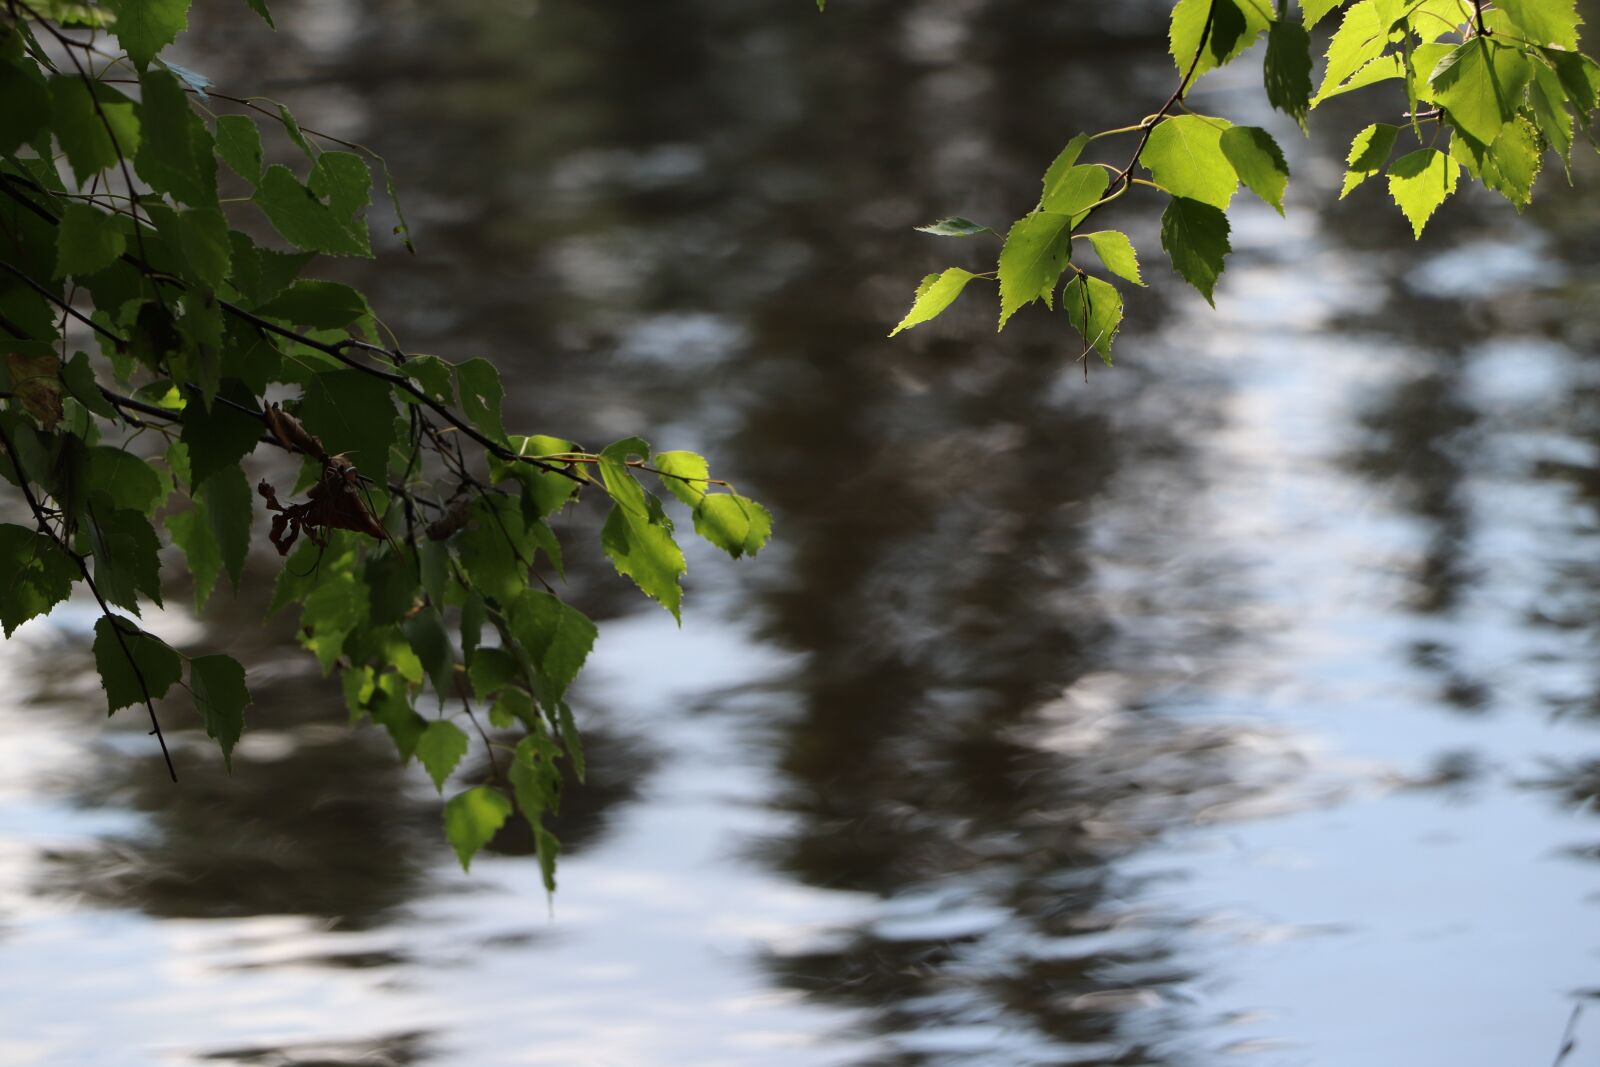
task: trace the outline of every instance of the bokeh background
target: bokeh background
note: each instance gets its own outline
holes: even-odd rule
[[[204,734],[169,712],[182,784],[173,788],[135,715],[106,721],[88,650],[91,612],[69,604],[0,647],[0,1061],[8,1065],[577,1065],[581,1067],[1171,1065],[1486,1067],[1550,1062],[1576,1005],[1577,1063],[1600,1055],[1600,937],[1600,667],[1600,166],[1580,144],[1573,188],[1553,169],[1524,216],[1480,190],[1454,198],[1417,243],[1377,182],[1335,199],[1349,137],[1397,107],[1383,87],[1328,103],[1306,137],[1264,107],[1258,53],[1200,83],[1191,105],[1275,130],[1295,171],[1286,219],[1242,193],[1216,311],[1176,281],[1158,245],[1154,202],[1130,195],[1109,217],[1139,243],[1151,288],[1131,293],[1116,369],[1083,373],[1065,321],[1034,308],[997,338],[993,302],[975,288],[936,324],[885,340],[924,272],[992,257],[993,246],[924,237],[910,227],[953,212],[999,225],[1033,204],[1040,172],[1072,133],[1134,122],[1174,84],[1161,1],[835,0],[821,17],[809,0],[279,0],[275,35],[240,4],[201,0],[174,56],[227,90],[284,99],[307,124],[383,152],[402,183],[419,254],[388,241],[374,264],[341,264],[411,350],[493,358],[508,380],[507,425],[599,444],[637,430],[659,447],[699,449],[777,515],[777,541],[752,562],[692,553],[683,629],[609,571],[583,509],[563,521],[572,597],[602,622],[601,642],[577,693],[593,774],[563,812],[561,890],[547,903],[526,839],[508,832],[462,876],[438,831],[440,800],[379,734],[346,729],[340,693],[293,644],[291,618],[261,619],[278,561],[263,541],[242,592],[193,618],[177,593],[156,625],[175,640],[244,657],[257,699],[230,778]]]

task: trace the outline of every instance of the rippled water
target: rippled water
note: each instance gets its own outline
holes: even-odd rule
[[[1126,210],[1154,289],[1132,295],[1117,370],[1081,376],[1064,324],[1032,314],[995,339],[991,308],[971,298],[937,325],[885,342],[915,277],[974,253],[908,229],[949,210],[997,223],[1031,200],[1037,173],[1075,128],[1120,125],[1171,88],[1157,3],[1037,5],[1014,0],[840,0],[820,19],[805,0],[407,4],[325,0],[280,8],[276,38],[224,5],[200,4],[185,58],[226,87],[255,87],[293,102],[305,122],[388,153],[406,188],[421,255],[346,266],[413,349],[495,357],[514,383],[510,423],[596,443],[640,429],[660,447],[702,448],[778,515],[779,541],[748,565],[695,555],[682,631],[579,549],[572,595],[605,623],[581,692],[593,781],[569,795],[561,891],[547,909],[527,842],[508,834],[463,877],[439,838],[437,797],[379,738],[345,730],[341,702],[293,647],[288,619],[258,623],[275,559],[256,559],[245,592],[195,621],[176,608],[156,618],[173,640],[232,651],[252,664],[257,707],[230,779],[199,730],[180,731],[176,789],[133,718],[103,724],[82,609],[69,605],[0,649],[0,1061],[8,1064],[869,1065],[1217,1064],[1483,1066],[1550,1062],[1570,1013],[1600,989],[1596,793],[1600,788],[1600,366],[1595,363],[1600,170],[1584,157],[1574,190],[1547,174],[1537,208],[1518,220],[1498,200],[1458,198],[1416,246],[1375,187],[1332,201],[1347,136],[1369,119],[1358,100],[1330,104],[1309,141],[1262,113],[1249,69],[1213,76],[1191,103],[1279,129],[1298,180],[1287,219],[1242,203],[1216,312],[1170,282],[1147,210]],[[1582,1017],[1574,1064],[1600,1049],[1600,1018]],[[594,534],[580,517],[561,532],[571,546]]]

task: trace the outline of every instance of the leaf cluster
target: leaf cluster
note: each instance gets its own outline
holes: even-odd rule
[[[735,558],[759,552],[771,533],[771,516],[687,452],[658,452],[634,436],[593,452],[559,436],[509,433],[502,418],[506,390],[492,361],[454,360],[406,352],[359,290],[312,274],[326,257],[373,257],[369,212],[377,195],[390,199],[396,242],[410,249],[411,239],[384,160],[363,147],[302,127],[286,107],[265,98],[230,96],[160,54],[187,25],[189,0],[11,1],[0,7],[0,404],[0,473],[27,506],[28,522],[0,524],[0,627],[6,635],[84,589],[100,610],[92,649],[110,713],[142,705],[157,735],[170,693],[186,690],[196,720],[230,760],[252,704],[244,666],[223,651],[191,656],[142,627],[142,604],[161,604],[174,570],[186,571],[199,610],[226,580],[237,591],[261,520],[283,560],[270,611],[297,611],[299,642],[340,685],[351,723],[369,721],[387,731],[403,760],[417,759],[441,792],[479,742],[491,771],[445,803],[444,828],[464,867],[514,810],[532,825],[549,888],[559,846],[545,825],[568,771],[582,779],[583,755],[568,694],[596,639],[596,625],[557,595],[565,553],[551,519],[582,499],[607,509],[599,544],[619,573],[678,618],[686,564],[665,499],[688,512],[695,532]],[[245,0],[270,25],[263,0]]]
[[[1190,111],[1185,99],[1197,80],[1262,43],[1263,83],[1268,102],[1305,129],[1311,112],[1327,99],[1386,82],[1398,89],[1395,122],[1371,124],[1353,136],[1341,198],[1379,174],[1416,236],[1465,176],[1502,195],[1519,211],[1529,203],[1545,159],[1554,157],[1570,175],[1571,154],[1579,132],[1587,137],[1600,96],[1600,66],[1580,51],[1577,0],[1300,0],[1292,13],[1286,0],[1178,0],[1172,10],[1169,41],[1180,82],[1165,104],[1133,125],[1073,137],[1045,172],[1039,203],[1007,228],[994,269],[976,272],[956,267],[925,277],[894,334],[937,318],[974,281],[998,286],[1000,329],[1019,309],[1038,301],[1053,309],[1057,298],[1086,355],[1096,350],[1108,365],[1124,305],[1115,280],[1143,285],[1137,255],[1124,231],[1096,228],[1099,216],[1137,186],[1164,198],[1160,242],[1175,271],[1211,303],[1231,246],[1227,213],[1241,186],[1282,214],[1290,171],[1283,152],[1269,131]],[[957,216],[918,229],[937,236],[969,238],[999,231]],[[1313,91],[1313,34],[1342,7],[1327,44],[1320,83]],[[1123,163],[1086,158],[1088,153],[1119,138],[1134,142]]]

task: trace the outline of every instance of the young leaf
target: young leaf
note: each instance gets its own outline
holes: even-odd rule
[[[1576,50],[1578,46],[1578,28],[1582,20],[1579,15],[1576,0],[1497,0],[1496,7],[1506,13],[1521,36],[1534,45],[1550,46],[1567,50]]]
[[[223,162],[240,177],[254,185],[261,178],[263,163],[262,143],[258,127],[253,119],[238,115],[222,115],[217,118],[215,138],[216,152]]]
[[[1224,131],[1220,139],[1221,150],[1233,167],[1241,181],[1259,197],[1283,215],[1283,197],[1289,177],[1288,167],[1280,147],[1267,131],[1254,127],[1234,126]]]
[[[1271,7],[1267,0],[1214,0],[1180,0],[1172,12],[1169,34],[1170,51],[1180,76],[1187,74],[1193,66],[1196,79],[1207,71],[1226,64],[1249,48],[1261,32],[1267,29],[1271,19]]]
[[[77,567],[50,536],[17,525],[0,524],[0,627],[8,638],[22,622],[45,613],[70,596],[72,584],[80,577]]]
[[[1460,134],[1452,141],[1451,156],[1488,187],[1500,193],[1520,211],[1531,201],[1532,189],[1540,172],[1542,147],[1537,129],[1525,118],[1520,115],[1504,125],[1495,143],[1486,149]]]
[[[705,496],[694,511],[694,525],[698,534],[736,559],[744,555],[755,555],[771,536],[772,516],[763,506],[745,497],[730,493],[717,493]]]
[[[976,275],[960,268],[952,267],[937,275],[928,275],[919,286],[912,307],[889,335],[891,337],[906,329],[934,319],[953,303],[967,285]]]
[[[1290,116],[1304,128],[1312,91],[1310,41],[1306,28],[1293,21],[1275,20],[1270,26],[1264,70],[1264,79],[1268,102],[1276,109]]]
[[[1238,186],[1238,175],[1221,147],[1222,134],[1232,126],[1226,120],[1196,115],[1177,115],[1156,125],[1140,155],[1140,163],[1150,171],[1155,181],[1174,196],[1195,200],[1226,210]]]
[[[1080,134],[1071,139],[1058,155],[1047,170],[1043,178],[1043,187],[1040,201],[1041,205],[1054,194],[1059,184],[1074,167],[1083,150],[1089,142],[1088,135]]]
[[[480,786],[454,796],[446,803],[443,816],[446,834],[460,861],[464,871],[469,870],[472,857],[490,842],[512,811],[511,801],[497,790],[487,786]]]
[[[658,476],[664,487],[682,502],[691,508],[697,505],[706,494],[708,486],[706,480],[709,475],[709,465],[704,457],[696,453],[684,451],[659,452],[653,457],[652,465],[663,474]]]
[[[238,589],[249,547],[252,512],[256,500],[242,467],[236,463],[222,468],[198,485],[195,491],[196,499],[204,506],[207,524],[233,588]]]
[[[1503,125],[1512,118],[1521,102],[1533,69],[1529,61],[1516,49],[1483,36],[1476,36],[1459,45],[1441,61],[1430,78],[1431,98],[1443,106],[1456,126],[1483,144],[1493,144]]]
[[[581,669],[597,636],[597,628],[585,615],[550,594],[535,590],[523,591],[510,611],[510,630],[527,654],[540,679],[550,687],[545,695],[547,704],[558,703]]]
[[[463,409],[469,419],[478,430],[498,442],[504,442],[506,437],[501,417],[501,406],[504,394],[498,372],[492,363],[480,358],[474,358],[456,366],[456,378]]]
[[[1070,322],[1087,344],[1098,350],[1107,366],[1111,364],[1110,351],[1113,340],[1123,318],[1123,300],[1114,285],[1087,274],[1076,276],[1069,281],[1062,294],[1062,304]]]
[[[1087,165],[1070,167],[1046,192],[1042,204],[1042,211],[1074,216],[1094,205],[1104,194],[1109,181],[1108,173],[1103,167]]]
[[[162,696],[181,678],[182,666],[179,654],[157,638],[141,630],[121,617],[102,616],[95,625],[93,653],[110,712]]]
[[[1346,10],[1340,26],[1331,39],[1327,53],[1328,61],[1320,87],[1310,103],[1313,108],[1335,93],[1342,83],[1384,52],[1388,42],[1388,28],[1392,20],[1379,0],[1362,0]]]
[[[1567,97],[1557,74],[1549,67],[1539,64],[1534,67],[1534,80],[1529,93],[1539,131],[1554,150],[1567,169],[1570,183],[1570,157],[1574,134],[1573,118],[1566,106]]]
[[[252,701],[245,683],[245,669],[230,656],[217,654],[197,657],[190,662],[190,685],[197,709],[202,715],[208,737],[216,739],[224,756],[226,766],[231,770],[231,754],[244,729],[244,710]]]
[[[941,219],[931,224],[915,227],[916,231],[938,236],[960,237],[971,236],[984,233],[996,233],[991,228],[958,216],[953,216]]]
[[[469,740],[465,732],[447,720],[431,720],[416,742],[415,753],[442,796],[443,784],[468,751]]]
[[[1390,194],[1412,225],[1415,237],[1420,238],[1424,226],[1434,211],[1455,191],[1458,179],[1459,164],[1437,149],[1423,149],[1399,158],[1388,169],[1388,181]]]
[[[1089,241],[1107,270],[1116,275],[1141,286],[1145,285],[1142,279],[1135,250],[1129,238],[1122,231],[1108,230],[1081,235]]]
[[[132,102],[109,87],[98,86],[92,90],[84,80],[74,76],[58,75],[49,81],[53,131],[79,183],[84,184],[100,171],[117,164],[119,158],[132,159],[137,153],[140,135],[140,123]]]
[[[1331,11],[1339,6],[1344,0],[1300,0],[1304,28],[1308,30],[1312,29]]]
[[[180,438],[188,448],[192,484],[198,486],[218,471],[237,464],[245,456],[253,452],[263,432],[262,420],[249,413],[256,409],[255,397],[244,383],[231,379],[221,383],[218,395],[209,408],[197,401],[189,403],[183,411]]]
[[[145,515],[131,508],[117,508],[111,499],[102,493],[92,493],[90,498],[88,530],[93,553],[95,581],[107,601],[138,613],[138,594],[142,593],[159,606],[161,602],[159,542]]]
[[[998,271],[1001,300],[1000,329],[1016,311],[1051,291],[1070,259],[1070,216],[1044,212],[1033,212],[1016,221],[1010,229],[1000,255]]]
[[[660,525],[641,520],[630,514],[620,502],[610,512],[602,530],[602,546],[618,573],[631,578],[645,594],[656,600],[681,622],[680,606],[682,591],[678,579],[687,570],[684,558],[671,533]]]
[[[135,171],[155,188],[190,206],[215,208],[217,204],[216,169],[212,136],[190,106],[187,95],[177,79],[166,70],[152,69],[141,74],[141,135],[137,155],[133,157]],[[126,0],[137,6],[138,0]]]
[[[300,249],[332,255],[349,255],[370,258],[372,254],[365,223],[341,217],[296,179],[286,167],[274,163],[263,175],[253,198],[279,234]]]
[[[254,309],[258,314],[287,321],[295,325],[323,329],[343,328],[372,313],[364,296],[349,286],[331,281],[303,279],[293,283],[273,298]]]
[[[1348,168],[1340,195],[1341,200],[1368,178],[1382,171],[1387,164],[1400,128],[1391,124],[1377,123],[1366,127],[1354,137],[1347,159]]]
[[[1229,242],[1229,227],[1225,214],[1214,206],[1191,199],[1174,197],[1163,213],[1161,235],[1163,247],[1167,250],[1175,269],[1214,306],[1213,294],[1216,281],[1223,269],[1225,256],[1231,249]]]
[[[69,202],[63,207],[60,224],[57,228],[55,277],[92,274],[112,264],[125,251],[125,235],[116,217],[83,203]]]
[[[142,69],[186,27],[189,0],[105,0],[116,17],[114,29],[120,43],[137,66]]]
[[[222,566],[220,550],[207,519],[207,510],[203,504],[197,504],[188,510],[167,515],[164,524],[174,544],[183,551],[188,574],[193,587],[196,612],[203,610],[213,591]]]
[[[331,454],[347,454],[358,470],[380,481],[384,480],[390,448],[395,436],[395,413],[390,386],[382,380],[353,368],[318,372],[306,382],[298,414],[305,426],[322,441]]]

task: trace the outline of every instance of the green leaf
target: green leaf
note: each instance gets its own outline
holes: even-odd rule
[[[1215,13],[1213,17],[1212,0],[1179,0],[1172,12],[1169,35],[1170,52],[1180,76],[1186,75],[1193,67],[1195,78],[1238,57],[1252,45],[1259,34],[1268,28],[1271,18],[1270,0],[1215,0]]]
[[[744,555],[755,555],[771,536],[772,516],[763,506],[745,497],[731,493],[717,493],[705,496],[694,510],[694,526],[698,534],[736,559]]]
[[[1537,129],[1525,118],[1519,115],[1504,125],[1495,143],[1486,149],[1458,133],[1451,146],[1451,157],[1462,164],[1488,187],[1500,193],[1520,211],[1531,201],[1532,189],[1540,172],[1542,147]]]
[[[176,218],[179,248],[181,254],[180,273],[191,282],[197,282],[214,290],[220,287],[228,276],[231,264],[231,247],[226,219],[219,208],[190,208],[180,212]]]
[[[661,473],[658,477],[664,487],[684,504],[692,508],[705,496],[708,489],[709,465],[704,457],[696,453],[684,451],[667,451],[655,454],[651,464]]]
[[[583,666],[597,635],[597,628],[585,615],[550,594],[535,590],[526,590],[518,599],[510,612],[510,628],[513,635],[522,646],[540,679],[551,688],[543,696],[548,705],[558,703]]]
[[[270,300],[253,310],[260,315],[284,320],[299,326],[323,329],[337,329],[345,327],[370,314],[371,310],[364,296],[348,285],[324,280],[302,279],[295,282]]]
[[[256,408],[254,396],[244,383],[230,378],[222,383],[218,395],[209,408],[198,402],[190,402],[183,411],[180,438],[187,446],[190,459],[192,484],[199,485],[221,469],[237,465],[242,458],[252,453],[264,431],[262,420],[248,413]]]
[[[501,406],[504,394],[499,375],[494,365],[481,358],[473,358],[455,367],[456,379],[463,410],[474,427],[497,442],[504,442],[506,437],[501,417]]]
[[[348,636],[367,621],[368,600],[361,583],[349,572],[339,572],[321,575],[304,599],[300,621],[302,644],[315,654],[325,674],[330,673]]]
[[[134,161],[136,172],[155,189],[191,206],[217,208],[216,163],[213,154],[213,138],[201,120],[191,109],[186,92],[172,73],[153,68],[141,74],[141,139]]]
[[[1090,139],[1088,135],[1080,134],[1071,139],[1048,168],[1043,178],[1041,204],[1056,191],[1057,187],[1074,167]]]
[[[114,28],[119,41],[134,63],[142,69],[186,27],[189,0],[104,0],[116,16]]]
[[[1141,286],[1145,285],[1142,279],[1135,250],[1128,236],[1120,231],[1108,230],[1081,235],[1088,240],[1108,271]]]
[[[1123,301],[1117,289],[1109,283],[1089,275],[1077,275],[1069,281],[1063,291],[1062,302],[1070,322],[1087,344],[1098,350],[1105,362],[1110,365],[1110,348],[1123,316]]]
[[[1496,7],[1506,13],[1522,37],[1534,44],[1573,50],[1578,48],[1578,28],[1581,21],[1575,0],[1496,0]]]
[[[602,532],[602,546],[618,573],[631,578],[645,594],[660,602],[676,619],[680,619],[681,591],[678,578],[687,570],[682,553],[668,531],[661,526],[630,517],[624,508],[619,504],[611,509]]]
[[[1306,28],[1292,21],[1281,20],[1272,22],[1269,32],[1267,51],[1264,66],[1264,82],[1269,103],[1276,109],[1290,116],[1304,128],[1312,91],[1310,41]]]
[[[474,855],[489,843],[512,812],[511,801],[498,791],[486,786],[480,786],[452,797],[445,805],[444,820],[446,834],[460,861],[464,871],[470,869],[470,863]]]
[[[1400,128],[1391,124],[1377,123],[1366,127],[1353,139],[1347,162],[1349,166],[1340,195],[1341,200],[1368,178],[1382,171],[1387,164]]]
[[[200,483],[194,495],[204,506],[208,525],[234,589],[238,590],[248,552],[255,498],[242,467],[235,463],[219,470]]]
[[[1312,29],[1331,11],[1339,6],[1345,0],[1300,0],[1304,27],[1308,30]]]
[[[215,138],[216,152],[225,164],[239,176],[254,185],[262,178],[263,156],[261,137],[255,121],[249,117],[236,115],[222,115],[217,118]]]
[[[93,446],[87,450],[87,492],[103,492],[117,509],[131,508],[145,515],[151,515],[168,495],[159,474],[148,463],[129,452],[109,446]]]
[[[246,677],[244,667],[230,656],[217,654],[193,658],[190,663],[190,685],[197,709],[202,715],[208,737],[217,740],[227,766],[231,771],[231,754],[244,729],[244,710],[252,701],[245,683]]]
[[[1280,147],[1267,131],[1259,128],[1234,126],[1224,131],[1220,140],[1221,149],[1243,183],[1264,201],[1275,208],[1283,216],[1283,197],[1289,177],[1289,170]]]
[[[7,101],[7,106],[0,108],[0,154],[10,154],[25,144],[35,141],[51,127],[51,100],[49,91],[31,63],[24,67],[0,60],[0,100]]]
[[[443,785],[468,751],[469,739],[465,732],[447,720],[434,720],[429,723],[416,742],[415,753],[441,794]]]
[[[21,623],[46,613],[70,596],[72,584],[81,576],[78,568],[51,537],[18,525],[0,524],[0,626],[8,639]]]
[[[125,251],[125,235],[116,217],[83,203],[69,201],[62,210],[61,220],[56,232],[56,250],[55,277],[92,274],[112,264]]]
[[[1580,115],[1585,117],[1597,107],[1597,96],[1600,92],[1600,66],[1585,55],[1542,47],[1539,51],[1540,57],[1554,70],[1569,99]]]
[[[472,525],[459,536],[461,563],[482,593],[506,605],[516,598],[526,585],[528,571],[532,563],[532,547],[526,534],[525,519],[515,501],[503,495],[486,495],[474,503],[471,509]]]
[[[1229,242],[1229,227],[1225,214],[1214,206],[1187,198],[1173,198],[1163,213],[1161,238],[1175,269],[1214,306],[1213,294],[1216,281],[1223,269],[1225,256],[1231,249]]]
[[[139,147],[140,124],[133,105],[125,96],[105,86],[97,86],[93,91],[80,77],[59,75],[49,79],[52,115],[52,128],[79,184],[86,184],[97,173],[116,164],[122,156],[132,160]]]
[[[1042,205],[1043,211],[1075,216],[1091,207],[1101,199],[1109,182],[1108,172],[1098,165],[1071,166],[1046,192]]]
[[[1416,237],[1420,238],[1423,228],[1431,215],[1456,188],[1460,166],[1443,152],[1433,149],[1423,149],[1399,158],[1388,169],[1388,181],[1390,194],[1411,223]]]
[[[372,178],[370,168],[360,156],[345,151],[330,151],[319,154],[307,182],[311,192],[328,203],[331,210],[341,219],[348,218],[371,203]],[[365,234],[364,223],[361,231]]]
[[[1574,134],[1573,117],[1566,107],[1567,97],[1558,75],[1549,67],[1541,64],[1535,66],[1530,96],[1539,131],[1567,168],[1570,182],[1570,157]]]
[[[365,224],[339,215],[296,179],[286,167],[274,163],[263,175],[253,198],[279,234],[298,248],[333,255],[350,255],[371,258],[371,250]]]
[[[475,697],[481,701],[489,700],[509,683],[521,679],[521,670],[517,658],[505,650],[497,647],[482,647],[472,652],[468,674]]]
[[[1328,61],[1320,87],[1310,103],[1313,108],[1335,92],[1341,84],[1383,53],[1388,43],[1389,26],[1392,22],[1378,0],[1362,0],[1346,10],[1340,26],[1331,39],[1327,53]]]
[[[438,357],[430,355],[411,355],[396,369],[417,384],[428,397],[443,404],[453,406],[456,402],[453,367]]]
[[[102,616],[95,625],[93,653],[110,712],[163,696],[181,678],[182,666],[179,654],[157,638],[140,630],[129,621],[120,617]]]
[[[975,275],[960,268],[948,268],[941,274],[927,276],[919,286],[912,306],[900,323],[889,333],[891,337],[902,331],[935,318],[951,305]]]
[[[991,228],[961,217],[954,216],[941,219],[928,225],[914,227],[916,231],[938,236],[959,237],[971,236],[983,233],[996,233]]]
[[[501,463],[491,457],[491,469],[495,474],[496,482],[508,476],[517,478],[523,485],[525,510],[530,510],[532,518],[544,518],[558,511],[574,497],[579,485],[577,481],[564,475],[542,471],[529,463]],[[566,453],[577,449],[574,442],[542,435],[521,436],[513,435],[508,439],[513,452],[520,456],[540,456]]]
[[[252,303],[264,303],[287,287],[316,254],[308,252],[287,253],[257,247],[247,236],[235,230],[228,233],[233,271],[231,282]]]
[[[183,551],[188,574],[194,590],[196,612],[202,610],[215,588],[216,580],[222,566],[219,546],[208,522],[204,504],[197,504],[186,511],[167,515],[164,524],[174,544]]]
[[[1404,77],[1407,69],[1403,56],[1397,53],[1391,53],[1380,56],[1365,64],[1349,78],[1336,87],[1330,89],[1318,98],[1319,102],[1381,82]]]
[[[444,628],[437,608],[430,605],[406,620],[403,629],[411,648],[418,658],[419,664],[427,673],[436,693],[442,701],[454,697],[453,680],[455,661],[453,644]]]
[[[61,380],[68,393],[93,413],[107,419],[117,418],[116,410],[105,397],[97,383],[87,354],[81,351],[75,353],[72,359],[61,368]]]
[[[574,772],[579,781],[584,782],[586,775],[586,763],[580,737],[571,708],[564,700],[559,706],[559,722],[562,740],[571,760]]]
[[[1226,120],[1196,115],[1177,115],[1156,126],[1140,156],[1140,163],[1150,171],[1155,181],[1173,195],[1199,201],[1226,210],[1238,186],[1238,176],[1221,147],[1222,134],[1232,126]]]
[[[148,520],[140,511],[130,508],[116,508],[111,499],[100,492],[90,495],[90,520],[87,525],[94,559],[94,575],[97,586],[107,601],[138,613],[138,594],[142,592],[157,605],[161,604],[159,542]]]
[[[1001,300],[1000,329],[1016,311],[1051,291],[1071,258],[1070,238],[1071,216],[1045,212],[1034,212],[1017,220],[1010,229],[1000,255],[998,272]]]
[[[1451,120],[1457,127],[1484,144],[1493,144],[1505,122],[1510,120],[1521,102],[1533,67],[1515,48],[1499,44],[1490,38],[1475,36],[1457,47],[1441,61],[1431,76],[1432,98],[1445,108]]]
[[[306,383],[298,414],[307,429],[319,438],[331,454],[346,454],[360,471],[382,482],[385,478],[390,446],[395,438],[395,412],[389,383],[354,368],[317,372]]]

